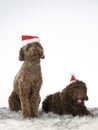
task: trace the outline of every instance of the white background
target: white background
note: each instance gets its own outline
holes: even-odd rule
[[[98,4],[98,0],[0,0],[0,107],[8,107],[8,97],[12,91],[13,85],[13,80],[22,63],[18,60],[18,56],[19,50],[22,45],[21,39],[21,35],[25,34],[26,35],[35,35],[40,37],[41,44],[44,48],[45,52],[45,59],[41,61],[43,81],[41,92],[42,102],[46,95],[59,91],[61,91],[70,81],[70,74],[75,73],[76,78],[83,81],[87,84],[89,100],[86,104],[89,107],[98,107],[98,60]]]

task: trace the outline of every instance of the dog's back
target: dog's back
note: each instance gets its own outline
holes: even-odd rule
[[[52,94],[47,96],[45,100],[43,101],[42,106],[43,111],[47,112],[46,113],[50,111],[56,113],[60,114],[61,108],[60,110],[61,106],[61,101],[60,92],[56,92],[58,93]]]

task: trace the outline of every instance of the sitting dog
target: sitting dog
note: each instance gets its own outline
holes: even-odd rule
[[[24,45],[20,50],[19,55],[19,59],[20,61],[24,61],[21,68],[20,69],[15,78],[13,83],[13,87],[14,87],[12,92],[10,96],[9,97],[9,108],[14,111],[22,110],[22,114],[24,118],[29,117],[37,117],[38,113],[38,109],[40,101],[40,96],[39,92],[41,88],[42,82],[42,78],[40,62],[41,57],[43,60],[44,56],[44,53],[43,48],[39,42],[34,42]]]
[[[61,91],[63,92],[58,92],[54,94],[52,94],[46,97],[47,98],[43,101],[42,106],[43,111],[47,112],[45,113],[49,112],[53,112],[60,115],[66,114],[70,114],[74,116],[79,115],[79,116],[88,115],[92,115],[87,109],[84,103],[85,99],[87,102],[88,98],[87,93],[87,89],[86,84],[82,81],[76,80],[76,81],[71,83],[66,87]]]

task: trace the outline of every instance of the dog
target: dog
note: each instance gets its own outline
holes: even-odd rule
[[[40,62],[41,59],[44,59],[44,52],[43,48],[39,42],[32,42],[27,44],[22,47],[21,48],[19,52],[19,59],[20,61],[24,61],[20,69],[16,75],[13,82],[13,90],[10,95],[8,101],[10,110],[14,111],[18,111],[21,110],[22,112],[23,118],[30,117],[37,117],[38,115],[38,109],[41,98],[40,100],[40,91],[42,83],[42,76]]]
[[[66,114],[71,114],[73,116],[77,116],[77,115],[81,116],[88,115],[92,115],[87,109],[85,105],[84,101],[87,101],[88,99],[87,93],[87,89],[86,85],[83,81],[77,80],[75,82],[71,83],[62,90],[62,92],[57,92],[53,94],[47,96],[45,100],[42,103],[42,110],[47,113],[48,112],[55,112],[53,113],[61,115]]]

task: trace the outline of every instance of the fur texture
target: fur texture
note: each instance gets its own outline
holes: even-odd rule
[[[19,59],[20,61],[24,61],[19,71],[15,77],[13,84],[13,90],[10,96],[9,97],[9,108],[14,111],[22,110],[22,114],[24,118],[29,117],[36,117],[38,114],[38,109],[40,101],[40,96],[39,92],[42,84],[42,78],[40,62],[41,57],[43,60],[44,56],[44,53],[43,48],[40,43],[36,42],[34,42],[26,45],[21,48],[19,54]]]
[[[58,114],[62,115],[65,114],[70,114],[74,116],[79,115],[79,116],[88,115],[92,115],[87,109],[84,103],[84,100],[88,100],[87,92],[87,88],[85,83],[82,81],[77,80],[77,81],[70,84],[61,91],[63,92],[58,92],[54,94],[52,94],[46,97],[47,98],[43,101],[42,106],[43,111],[47,112],[51,112],[50,111],[55,113]]]

